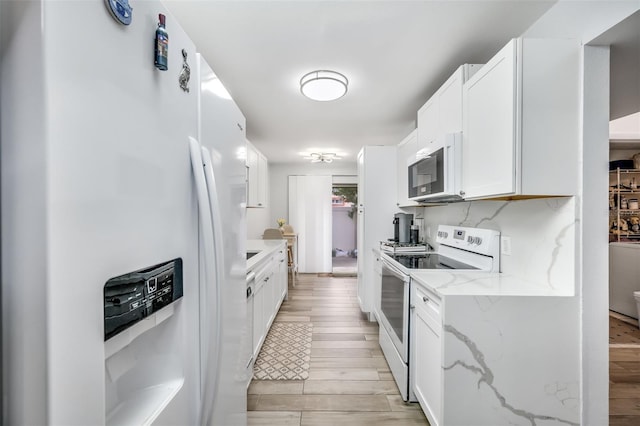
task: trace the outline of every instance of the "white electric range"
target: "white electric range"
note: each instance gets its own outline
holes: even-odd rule
[[[410,288],[411,282],[409,274],[412,269],[472,270],[500,272],[500,232],[494,230],[444,225],[439,225],[436,238],[438,246],[436,251],[426,251],[422,248],[415,252],[408,251],[390,252],[381,249],[382,270],[380,322],[380,344],[404,401],[417,401],[410,387],[409,366],[410,340]]]

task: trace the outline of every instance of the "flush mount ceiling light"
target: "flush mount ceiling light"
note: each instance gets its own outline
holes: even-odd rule
[[[300,79],[300,87],[301,93],[310,99],[318,101],[330,101],[338,99],[346,94],[348,86],[348,80],[344,75],[334,71],[326,70],[318,70],[307,73]]]
[[[302,157],[307,160],[311,160],[311,163],[316,163],[320,162],[325,163],[330,163],[335,159],[342,159],[337,154],[333,153],[310,153],[308,156]]]

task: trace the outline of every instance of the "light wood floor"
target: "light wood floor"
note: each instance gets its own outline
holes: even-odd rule
[[[611,312],[611,316],[633,325],[631,330],[624,329],[610,319],[610,332],[609,367],[609,425],[614,426],[635,426],[640,425],[640,345],[638,345],[637,330],[638,324],[635,319]]]
[[[357,283],[355,278],[318,277],[314,275],[298,275],[296,288],[289,288],[289,300],[283,304],[275,321],[296,322],[313,322],[311,362],[308,381],[252,381],[248,393],[248,425],[288,426],[293,425],[330,425],[343,424],[351,426],[398,425],[429,425],[418,404],[406,404],[402,401],[385,359],[378,344],[378,324],[368,322],[359,309],[356,297]]]

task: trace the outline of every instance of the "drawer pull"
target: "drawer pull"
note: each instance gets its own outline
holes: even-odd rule
[[[429,300],[426,296],[423,296],[422,301],[423,299],[423,302],[427,303]]]

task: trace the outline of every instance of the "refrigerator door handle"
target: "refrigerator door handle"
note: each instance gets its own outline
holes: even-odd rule
[[[210,338],[205,332],[211,328],[211,322],[208,317],[209,307],[214,306],[215,301],[211,300],[213,293],[207,287],[213,276],[215,251],[213,234],[213,226],[209,201],[201,147],[199,142],[194,137],[189,137],[190,154],[198,203],[200,234],[202,241],[204,264],[204,276],[200,281],[200,332],[201,340],[200,347],[201,397],[202,404],[207,403],[205,398],[207,382],[204,378],[209,377],[205,374],[209,369],[208,357],[211,345]],[[206,424],[202,421],[211,414],[204,414],[210,411],[210,406],[206,412],[201,404],[199,416],[199,424]]]
[[[213,403],[217,394],[219,381],[221,338],[222,311],[221,296],[224,279],[224,254],[221,224],[222,224],[216,183],[211,154],[206,147],[201,147],[205,178],[212,221],[214,249],[215,299],[213,306],[215,310],[215,320],[213,324],[209,323],[210,335],[216,336],[209,341],[208,353],[213,355],[209,360],[208,366],[215,370],[206,372],[206,376],[212,379],[206,383],[203,403],[203,412],[207,417],[202,424],[210,424],[213,413]]]

